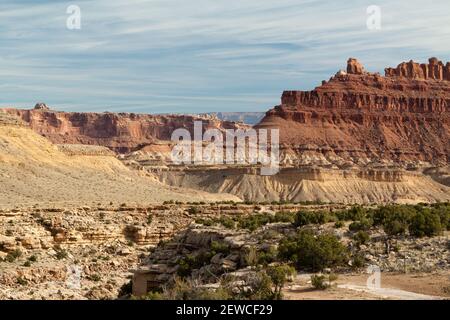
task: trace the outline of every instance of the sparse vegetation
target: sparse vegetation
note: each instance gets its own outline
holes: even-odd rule
[[[67,258],[68,256],[68,252],[66,250],[59,248],[57,248],[56,251],[56,257],[58,260],[62,260]]]
[[[20,285],[24,286],[28,284],[28,281],[25,279],[21,277],[18,277],[17,279],[17,283]]]
[[[5,256],[5,261],[12,263],[13,262],[17,259],[22,256],[22,252],[18,249],[15,249],[15,250],[7,254],[6,258]]]
[[[367,244],[370,240],[370,238],[369,234],[365,231],[358,231],[357,233],[353,235],[353,239],[358,246]]]
[[[329,274],[328,276],[322,275],[312,275],[311,278],[311,284],[315,290],[325,290],[331,287],[333,282],[337,280],[338,278],[339,277],[335,274]]]
[[[89,276],[88,279],[92,281],[97,282],[101,281],[101,276],[98,274],[93,274]]]
[[[284,239],[280,242],[279,249],[279,257],[284,260],[294,263],[299,270],[300,269],[315,271],[321,271],[325,268],[335,267],[344,265],[348,260],[349,253],[346,247],[340,243],[339,239],[335,236],[330,234],[324,234],[318,235],[309,230],[302,230],[295,236]]]
[[[198,218],[195,222],[206,226],[221,225],[226,228],[231,229],[239,228],[240,229],[246,229],[252,231],[254,231],[263,226],[273,223],[292,223],[295,218],[293,214],[283,212],[279,212],[274,215],[266,213],[262,214],[256,214],[247,216],[243,216],[231,217],[223,216],[219,218],[211,219],[206,219]]]

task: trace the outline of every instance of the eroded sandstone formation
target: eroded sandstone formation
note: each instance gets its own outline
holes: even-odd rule
[[[397,68],[386,68],[385,71],[386,77],[405,77],[411,79],[428,79],[443,80],[450,81],[450,62],[448,62],[444,65],[445,64],[434,57],[429,59],[429,64],[420,64],[415,62],[411,60],[408,62],[404,62],[398,65]]]
[[[33,130],[47,138],[55,144],[80,144],[105,146],[117,152],[125,153],[137,150],[161,140],[170,140],[173,130],[180,128],[187,128],[193,135],[194,121],[203,121],[203,130],[212,129],[222,130],[243,128],[248,126],[228,121],[222,121],[216,118],[185,115],[157,115],[126,113],[84,113],[51,111],[44,103],[39,103],[33,110],[3,109],[10,114],[19,116],[24,122],[28,123]]]
[[[385,162],[397,164],[418,164],[425,162],[441,165],[447,164],[450,159],[450,84],[447,80],[449,62],[446,66],[433,57],[428,65],[421,65],[411,62],[401,64],[395,69],[387,69],[385,78],[377,73],[365,72],[361,64],[355,59],[349,59],[347,72],[341,71],[320,86],[311,91],[285,91],[282,96],[280,105],[269,111],[257,127],[262,128],[279,128],[282,147],[287,162],[296,162],[304,154],[324,157],[327,163],[341,165],[348,163],[363,165],[376,162]]]

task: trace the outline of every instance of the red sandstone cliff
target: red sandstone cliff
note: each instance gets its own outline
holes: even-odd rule
[[[402,164],[421,161],[437,164],[448,164],[450,159],[450,63],[445,64],[432,57],[429,64],[420,65],[414,62],[402,63],[396,69],[386,68],[386,76],[365,72],[361,64],[355,58],[348,61],[347,72],[340,71],[328,81],[323,81],[322,85],[311,91],[287,91],[283,93],[280,105],[269,111],[257,127],[272,128],[280,128],[280,140],[285,154],[294,154],[298,157],[307,154],[315,158],[322,156],[326,158],[325,162],[341,164],[345,162],[364,164],[372,162],[389,161]]]
[[[18,116],[36,132],[46,137],[55,144],[81,144],[105,146],[117,152],[125,153],[137,150],[158,140],[170,140],[172,132],[179,128],[186,128],[193,134],[194,121],[203,120],[203,130],[216,128],[220,130],[241,128],[247,126],[228,121],[222,121],[212,117],[208,118],[185,115],[157,115],[126,113],[83,113],[61,112],[49,110],[44,104],[40,104],[32,110],[2,109],[9,113]]]

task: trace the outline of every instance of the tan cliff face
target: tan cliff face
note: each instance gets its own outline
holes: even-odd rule
[[[307,152],[323,155],[332,164],[334,159],[339,159],[341,164],[347,161],[356,164],[362,159],[369,159],[365,163],[383,161],[388,161],[400,164],[426,162],[442,166],[450,161],[450,82],[446,80],[447,72],[442,63],[436,62],[433,58],[423,69],[428,72],[428,77],[423,74],[422,67],[410,63],[402,64],[396,69],[386,69],[386,77],[366,72],[360,63],[355,59],[349,59],[347,72],[341,71],[313,91],[285,91],[282,96],[280,105],[269,111],[257,127],[262,128],[279,128],[282,148],[285,152],[300,155]]]
[[[56,144],[80,144],[105,146],[119,153],[125,153],[138,150],[159,140],[170,140],[173,131],[179,128],[184,128],[193,133],[194,121],[202,121],[203,130],[212,129],[217,129],[221,130],[230,129],[247,128],[247,125],[239,124],[229,121],[222,121],[216,118],[207,118],[198,116],[182,115],[157,115],[126,113],[84,113],[51,111],[46,107],[30,110],[2,109],[10,114],[18,116],[36,132],[44,136]]]

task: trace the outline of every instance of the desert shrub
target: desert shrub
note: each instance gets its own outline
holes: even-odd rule
[[[353,239],[359,247],[359,245],[367,244],[370,240],[370,237],[368,233],[365,231],[358,231],[353,237]]]
[[[338,220],[343,221],[358,221],[362,219],[367,216],[368,211],[364,208],[360,206],[353,206],[352,208],[345,210],[336,211],[334,214],[337,218]]]
[[[190,207],[188,210],[188,213],[191,214],[196,214],[200,213],[200,210],[196,207],[192,206],[194,207]]]
[[[337,237],[331,234],[325,234],[317,235],[309,230],[304,230],[299,232],[296,236],[287,238],[282,240],[278,248],[279,256],[281,259],[295,263],[298,269],[305,269],[315,271],[320,271],[326,268],[344,265],[348,259],[348,249],[342,245]]]
[[[224,288],[220,288],[216,290],[213,289],[203,288],[196,283],[192,280],[188,279],[176,278],[173,285],[164,289],[162,293],[153,292],[144,297],[145,299],[152,300],[220,300],[226,300],[230,299],[230,293]]]
[[[275,300],[281,300],[282,298],[282,290],[287,280],[294,275],[295,275],[296,272],[294,268],[290,266],[286,265],[282,265],[278,266],[275,266],[267,268],[266,272],[271,279],[274,286],[273,295]]]
[[[326,277],[323,275],[312,275],[311,278],[311,284],[315,290],[324,290],[328,288],[329,286],[327,282],[326,281]]]
[[[300,211],[296,214],[294,224],[297,228],[298,227],[304,226],[310,224],[323,224],[334,220],[335,219],[334,215],[332,215],[329,213],[325,211],[319,211],[315,212],[311,211]]]
[[[68,254],[66,250],[59,248],[57,249],[56,250],[56,258],[59,260],[66,259],[68,256]]]
[[[161,292],[157,292],[151,291],[153,292],[148,292],[145,296],[137,298],[138,297],[131,297],[132,300],[166,300],[162,293]]]
[[[365,231],[369,230],[372,226],[373,225],[373,221],[370,219],[366,218],[362,218],[360,221],[356,221],[352,222],[349,226],[349,230],[354,232],[359,231]]]
[[[198,269],[210,263],[212,257],[219,253],[227,256],[230,252],[230,248],[227,244],[215,241],[212,241],[209,251],[203,251],[199,252],[195,255],[188,255],[178,260],[177,264],[178,264],[177,274],[181,277],[189,277],[192,273],[193,270]]]
[[[295,220],[295,215],[291,213],[285,212],[277,212],[275,215],[274,223],[275,222],[280,222],[289,223],[293,223]]]
[[[234,298],[240,299],[259,300],[273,300],[277,297],[274,291],[274,285],[270,276],[264,271],[260,271],[255,274],[249,279],[246,280],[246,284],[247,288],[241,290]]]
[[[365,259],[363,255],[359,254],[357,254],[353,256],[351,261],[352,263],[352,267],[355,269],[359,269],[363,267],[364,267],[365,263]]]
[[[422,237],[426,236],[430,237],[438,235],[442,231],[442,227],[439,215],[433,214],[428,210],[423,210],[416,213],[413,217],[409,226],[409,230],[410,234],[416,237]]]
[[[88,277],[89,279],[90,280],[96,282],[102,281],[101,280],[101,276],[98,274],[93,274]]]
[[[152,215],[148,215],[147,218],[147,224],[150,225],[152,224],[153,220],[153,216]]]
[[[25,279],[21,277],[19,277],[18,276],[17,281],[18,284],[23,286],[28,284],[28,281]]]
[[[195,220],[195,223],[200,224],[206,226],[210,226],[214,225],[214,221],[211,219],[207,219],[199,218]]]
[[[13,262],[17,259],[22,256],[22,253],[19,249],[15,249],[15,250],[7,254],[6,258],[5,256],[5,261],[9,262]]]
[[[334,227],[338,229],[344,227],[344,222],[342,221],[337,221],[334,226]]]
[[[327,276],[325,275],[312,275],[311,278],[311,284],[315,290],[325,290],[331,287],[333,282],[337,280],[338,278],[337,274],[332,273]]]
[[[30,267],[31,266],[31,262],[27,260],[23,265],[25,267]]]
[[[388,206],[381,207],[374,211],[373,216],[373,220],[375,225],[382,225],[385,232],[390,236],[401,235],[405,234],[412,217],[415,215],[416,211],[413,206],[399,205],[392,205]]]
[[[257,253],[258,257],[257,259],[258,263],[259,264],[263,265],[267,265],[277,260],[277,251],[275,247],[270,247],[269,249],[265,251],[261,251]]]
[[[188,255],[178,260],[177,264],[178,264],[177,274],[181,277],[187,277],[191,275],[193,270],[198,269],[210,263],[211,258],[217,253],[213,252],[208,252],[202,251],[195,255]]]
[[[251,231],[254,231],[263,226],[267,224],[272,222],[273,220],[271,216],[267,214],[257,214],[259,215],[254,215],[247,217],[240,218],[238,222],[241,229],[247,229]]]
[[[213,256],[219,253],[221,253],[225,255],[227,255],[230,253],[230,249],[228,245],[227,244],[216,241],[212,241],[210,247],[211,256]]]
[[[431,208],[432,213],[438,215],[440,218],[441,225],[444,230],[450,230],[450,203],[436,203],[438,204],[433,204]]]
[[[338,280],[338,275],[333,273],[332,273],[328,275],[328,280],[330,284],[330,285],[334,282]]]
[[[250,246],[252,247],[249,247],[248,251],[245,256],[245,262],[247,266],[256,266],[258,263],[258,251],[255,246]]]
[[[408,228],[408,223],[400,220],[390,219],[389,218],[384,224],[383,228],[387,235],[391,236],[404,235],[406,232]]]
[[[221,217],[218,222],[223,226],[226,228],[230,229],[234,229],[236,224],[236,222],[232,219],[229,217]]]
[[[36,262],[37,260],[37,256],[36,255],[32,255],[27,259],[31,262]]]
[[[128,282],[123,284],[119,290],[118,296],[119,298],[122,297],[128,296],[132,294],[132,281],[130,281]]]

